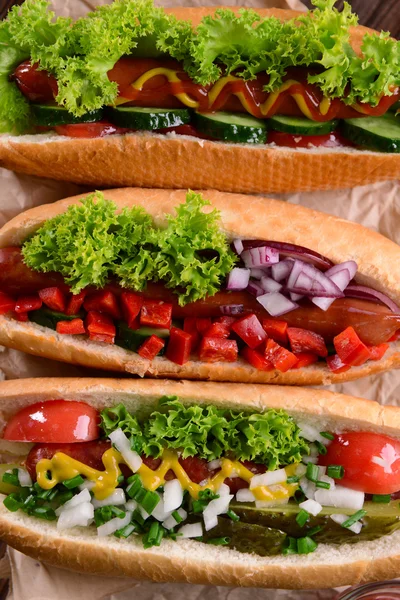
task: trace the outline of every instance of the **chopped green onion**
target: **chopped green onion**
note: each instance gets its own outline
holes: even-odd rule
[[[32,494],[31,494],[24,500],[23,507],[24,511],[28,512],[36,506],[36,501],[37,503],[36,497]]]
[[[94,512],[94,517],[95,523],[97,528],[98,527],[109,521],[114,517],[113,510],[116,507],[106,506],[105,507],[101,507],[96,509]]]
[[[72,491],[65,491],[60,493],[59,494],[57,498],[57,499],[60,505],[62,505],[64,504],[71,499],[74,495]]]
[[[131,523],[126,526],[125,527],[114,532],[115,537],[120,538],[128,538],[134,531],[135,533],[136,528],[135,524]]]
[[[142,500],[137,499],[137,500],[148,514],[152,514],[153,511],[158,504],[160,500],[159,496],[156,492],[146,491],[144,496]]]
[[[299,504],[305,500],[306,498],[304,493],[303,490],[299,489],[298,488],[295,492],[294,497],[295,501]]]
[[[136,474],[128,478],[128,485],[126,489],[126,493],[131,497],[129,498],[135,498],[135,496],[139,493],[142,488],[142,485],[140,477],[138,474]]]
[[[307,531],[307,536],[309,537],[313,537],[311,536],[315,535],[320,532],[323,528],[320,526],[315,526]]]
[[[330,489],[331,486],[330,483],[322,481],[317,481],[316,483],[316,487],[319,488],[326,489]]]
[[[123,475],[122,474],[118,476],[117,481],[119,484],[124,482],[124,478],[125,479]]]
[[[372,501],[378,503],[390,503],[391,499],[391,494],[383,495],[374,494],[373,496],[372,494]]]
[[[156,521],[151,524],[149,531],[143,536],[143,544],[145,549],[149,548],[153,546],[160,546],[163,535],[163,529],[159,523]]]
[[[13,512],[15,512],[23,506],[22,502],[19,499],[17,494],[13,493],[10,493],[3,501],[4,506],[9,510]]]
[[[344,470],[343,466],[339,465],[329,465],[327,468],[327,475],[332,478],[337,479],[342,479],[344,475]]]
[[[218,537],[216,538],[212,538],[208,540],[207,541],[206,543],[218,546],[224,546],[229,545],[230,541],[231,541],[229,537]]]
[[[310,515],[309,514],[306,510],[302,509],[301,509],[299,513],[297,514],[296,519],[297,524],[301,527],[303,527],[306,523],[308,520]]]
[[[367,514],[366,510],[361,509],[348,518],[348,519],[341,524],[342,527],[347,528],[351,527],[351,526],[362,518]]]
[[[118,507],[116,506],[112,506],[111,508],[113,515],[119,518],[124,518],[126,514],[126,512]]]
[[[315,483],[318,479],[319,475],[319,467],[316,465],[312,463],[308,463],[307,466],[306,474],[305,475],[307,479]]]
[[[212,490],[208,489],[200,491],[198,496],[198,500],[194,500],[192,503],[192,509],[194,513],[198,513],[203,512],[206,507],[210,501],[216,499],[220,497],[217,493],[216,495]]]
[[[335,439],[335,436],[329,432],[320,432],[320,435],[325,438],[332,441],[333,440]]]
[[[132,521],[134,521],[140,525],[141,526],[143,526],[145,522],[145,520],[138,509],[135,509],[135,510],[132,515]]]
[[[178,510],[176,510],[172,512],[172,516],[175,520],[177,524],[181,523],[183,520],[183,519],[179,513]]]
[[[84,479],[79,475],[76,476],[70,479],[63,481],[63,485],[68,489],[71,490],[75,488],[84,483]]]
[[[240,519],[239,515],[238,515],[231,509],[227,511],[227,516],[235,522],[238,522]]]
[[[18,469],[14,468],[11,473],[5,472],[2,478],[3,482],[11,485],[19,487],[20,485],[19,479],[18,476]]]
[[[317,543],[310,537],[307,536],[297,539],[297,548],[298,554],[306,554],[311,553],[315,551],[317,547]]]
[[[285,555],[296,554],[298,553],[297,548],[297,542],[296,538],[291,537],[287,537],[285,541],[282,550],[282,554]]]
[[[287,484],[293,484],[299,482],[300,477],[293,475],[293,476],[289,476],[286,481]]]
[[[327,450],[326,446],[317,440],[314,443],[320,455],[325,455],[327,454]]]
[[[48,497],[48,500],[51,501],[55,500],[55,499],[58,495],[59,494],[59,490],[56,488],[52,488],[54,489],[50,490],[50,493]]]
[[[53,509],[44,507],[37,507],[32,510],[32,514],[36,517],[40,518],[45,520],[52,521],[57,519],[56,515]]]
[[[37,493],[37,498],[44,500],[47,500],[51,497],[49,496],[54,493],[54,489],[50,489],[48,490],[42,489],[41,491]]]

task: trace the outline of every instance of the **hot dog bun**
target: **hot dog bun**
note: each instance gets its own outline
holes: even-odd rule
[[[139,539],[119,540],[115,538],[97,538],[95,530],[73,529],[58,533],[54,524],[37,520],[22,513],[11,513],[0,505],[0,537],[13,547],[35,558],[57,566],[88,573],[108,574],[160,581],[239,586],[299,588],[315,588],[354,584],[387,579],[398,576],[400,565],[400,531],[375,541],[335,546],[320,544],[314,553],[306,556],[278,556],[265,558],[186,540],[175,542],[163,541],[161,547],[144,550]],[[272,386],[162,381],[134,381],[110,379],[30,379],[21,381],[0,382],[0,425],[1,431],[8,419],[20,409],[35,402],[59,398],[84,401],[100,409],[122,402],[132,411],[150,412],[162,394],[177,395],[183,403],[208,403],[236,409],[262,410],[268,407],[282,409],[325,430],[360,430],[381,432],[396,438],[400,438],[400,410],[395,407],[382,407],[376,403],[326,391]]]
[[[160,135],[143,132],[92,139],[75,139],[49,134],[15,136],[0,135],[0,166],[18,172],[99,187],[122,187],[126,186],[200,189],[208,187],[231,192],[262,193],[338,189],[398,178],[400,170],[400,155],[341,148],[294,149],[283,147],[243,145],[209,141],[181,135]],[[205,16],[213,13],[217,7],[167,9],[181,19],[191,20],[195,26]],[[281,9],[257,9],[262,16],[276,16],[284,21],[302,13]],[[369,29],[360,26],[351,28],[353,48],[360,51],[362,37]]]
[[[387,238],[362,226],[316,211],[276,200],[211,191],[202,192],[211,202],[221,213],[221,226],[229,238],[257,239],[261,238],[292,243],[309,247],[337,263],[352,259],[358,263],[358,281],[390,295],[395,302],[400,303],[400,276],[396,266],[400,259],[400,248]],[[74,336],[66,336],[32,323],[19,322],[0,315],[0,344],[33,354],[74,364],[144,376],[242,382],[300,385],[314,385],[343,382],[394,368],[400,364],[400,343],[393,342],[381,361],[371,361],[342,373],[334,374],[324,365],[317,364],[301,369],[293,369],[283,373],[276,371],[258,371],[242,360],[234,363],[208,363],[192,360],[181,366],[158,356],[151,362],[134,353],[117,346],[108,346]],[[114,201],[119,208],[136,204],[144,207],[159,226],[165,223],[165,213],[173,213],[176,206],[185,201],[186,192],[182,190],[155,190],[128,188],[106,191],[106,198]],[[22,213],[7,223],[0,231],[0,247],[19,245],[45,221],[65,211],[69,205],[79,202],[84,194],[48,205],[40,206]]]

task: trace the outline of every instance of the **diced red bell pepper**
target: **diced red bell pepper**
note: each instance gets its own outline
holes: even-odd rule
[[[200,339],[200,335],[197,328],[196,322],[198,318],[192,317],[185,317],[184,320],[184,325],[183,327],[184,331],[190,334],[192,338],[191,341],[191,350],[194,351],[197,347]]]
[[[379,360],[383,357],[387,350],[388,350],[389,346],[387,343],[383,343],[373,346],[369,346],[368,349],[370,353],[370,359],[373,360]]]
[[[191,349],[191,344],[192,338],[191,334],[173,326],[170,331],[170,337],[165,356],[173,362],[179,365],[183,365],[189,360]]]
[[[219,338],[205,337],[200,342],[199,354],[200,360],[207,362],[216,362],[220,361],[229,362],[235,362],[238,357],[238,349],[237,342],[233,340]]]
[[[130,329],[138,329],[140,326],[139,314],[142,307],[143,301],[142,297],[137,294],[127,291],[123,291],[120,297],[123,315],[125,320],[127,324]]]
[[[292,367],[296,369],[306,367],[317,362],[318,361],[318,357],[317,355],[310,352],[301,352],[297,353],[298,352],[294,353],[296,357],[298,362]]]
[[[137,352],[141,357],[146,359],[153,360],[155,357],[161,350],[165,345],[165,341],[155,335],[151,335],[150,337],[146,339],[142,345],[139,348]]]
[[[306,329],[294,327],[288,327],[287,333],[293,353],[309,352],[325,358],[328,354],[328,352],[323,336]]]
[[[140,314],[140,324],[143,326],[147,326],[167,329],[171,329],[172,321],[172,305],[156,299],[156,301],[144,299]]]
[[[66,309],[66,297],[58,287],[50,287],[42,289],[38,292],[40,298],[46,306],[52,310],[64,313]]]
[[[31,311],[40,309],[42,305],[42,301],[39,296],[35,295],[31,295],[27,296],[22,296],[18,297],[15,306],[15,311],[17,314],[22,313],[27,313]]]
[[[115,326],[112,320],[108,315],[95,311],[89,311],[85,320],[85,326],[89,336],[89,339],[93,341],[100,341],[113,344],[115,340],[116,330]]]
[[[400,339],[400,328],[399,330],[395,332],[395,334],[387,341],[390,342],[396,341]]]
[[[196,323],[197,329],[201,336],[205,336],[206,332],[210,327],[212,323],[212,322],[211,318],[205,317],[203,318],[196,318]]]
[[[57,333],[64,334],[74,335],[78,334],[82,334],[86,333],[84,325],[83,320],[79,318],[75,318],[77,319],[58,321],[56,325],[56,329]]]
[[[257,369],[261,371],[269,371],[274,369],[273,364],[264,357],[261,353],[246,346],[241,350],[241,356],[251,365]]]
[[[225,339],[229,337],[230,333],[230,327],[229,327],[222,323],[214,322],[210,327],[205,333],[205,337],[210,337],[223,338]]]
[[[275,368],[281,372],[285,372],[294,367],[298,360],[294,354],[285,348],[284,348],[271,339],[268,339],[265,350],[265,358],[272,363]]]
[[[370,352],[367,346],[359,338],[353,327],[349,326],[341,333],[334,337],[333,342],[336,351],[343,363],[352,366],[359,366],[365,363],[370,357]]]
[[[226,326],[230,329],[237,319],[236,317],[227,316],[224,316],[217,318],[215,322],[218,323],[220,323]]]
[[[83,305],[86,311],[95,311],[103,313],[110,315],[114,319],[121,319],[121,312],[119,307],[117,298],[114,293],[109,290],[102,290],[89,295],[85,299]]]
[[[277,342],[281,344],[287,344],[288,340],[287,332],[288,326],[287,322],[279,320],[267,319],[262,319],[262,325],[264,330],[270,338]]]
[[[327,365],[330,370],[331,371],[335,373],[340,373],[348,371],[351,367],[350,365],[346,365],[340,358],[337,354],[329,356],[328,356],[326,360],[327,361]]]
[[[255,314],[250,314],[239,319],[232,325],[232,329],[250,348],[254,349],[261,345],[267,338],[267,335],[262,326],[259,320]]]
[[[67,307],[65,313],[68,315],[74,315],[78,314],[78,313],[82,307],[85,298],[87,293],[86,290],[82,290],[80,293],[71,296],[67,305]]]
[[[14,300],[9,296],[3,292],[0,292],[0,315],[2,315],[15,310],[16,301]]]
[[[26,312],[22,312],[20,313],[14,312],[13,317],[17,320],[21,322],[25,322],[29,321],[28,313]]]

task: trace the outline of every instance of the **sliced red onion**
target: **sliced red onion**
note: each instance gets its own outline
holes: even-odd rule
[[[280,316],[298,308],[298,305],[287,298],[279,292],[274,292],[272,293],[268,293],[258,297],[257,300],[265,309],[271,316]]]
[[[335,283],[323,273],[311,265],[304,263],[300,260],[296,260],[288,279],[286,289],[293,292],[303,294],[309,296],[316,296],[336,298],[343,297],[343,293]],[[298,284],[298,280],[300,280],[301,285]]]
[[[287,278],[291,271],[294,263],[294,259],[286,259],[275,264],[271,266],[271,273],[274,280],[279,282]]]
[[[256,297],[257,297],[264,294],[265,292],[264,288],[263,288],[259,282],[253,281],[250,280],[247,289],[248,292]]]
[[[248,285],[250,276],[250,270],[243,268],[236,268],[231,269],[233,270],[229,274],[227,284],[227,289],[233,291],[233,290],[238,291],[245,289]]]
[[[243,260],[246,267],[250,268],[266,266],[279,262],[279,254],[277,250],[264,245],[258,247],[252,248],[248,250],[243,251],[241,255],[241,259]]]
[[[380,302],[388,307],[392,312],[396,313],[400,313],[400,307],[386,295],[383,293],[372,289],[366,286],[358,285],[349,285],[345,291],[345,297],[351,297],[358,298]]]
[[[298,245],[288,243],[278,242],[267,240],[243,240],[244,251],[264,245],[277,250],[284,257],[292,257],[296,259],[299,258],[305,262],[314,264],[323,270],[329,269],[334,263],[324,256],[309,249]]]
[[[347,269],[349,273],[350,281],[355,277],[358,267],[357,263],[356,262],[351,260],[352,261],[347,261],[334,266],[329,269],[325,273],[326,277],[330,277],[338,272],[343,271],[341,270]]]
[[[229,305],[224,305],[220,306],[220,310],[223,315],[232,316],[240,314],[243,312],[244,308],[243,304],[233,304]]]
[[[329,277],[343,292],[348,285],[350,281],[351,276],[349,270],[346,268],[336,272],[329,276]],[[320,308],[325,311],[330,307],[333,302],[334,302],[335,298],[320,297],[316,297],[312,299],[313,303]]]
[[[244,249],[243,243],[241,239],[237,239],[233,240],[233,246],[236,253],[240,256]]]
[[[283,286],[272,278],[264,276],[261,280],[261,287],[263,288],[264,292],[270,293],[271,292],[277,292],[281,290]]]
[[[254,268],[250,270],[250,275],[251,277],[256,279],[260,279],[264,276],[269,272],[269,267],[266,267],[262,268]]]
[[[291,292],[288,294],[290,295],[290,299],[294,302],[297,302],[303,298],[304,298],[304,295],[299,294]]]

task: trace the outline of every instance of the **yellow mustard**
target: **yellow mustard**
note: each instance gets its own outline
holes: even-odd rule
[[[61,452],[57,452],[51,459],[42,459],[36,464],[37,480],[42,489],[52,489],[55,485],[78,475],[82,475],[95,484],[92,490],[96,499],[101,500],[111,495],[118,484],[118,478],[121,474],[119,464],[126,464],[121,454],[112,447],[103,454],[102,459],[105,468],[104,472],[85,465]],[[165,483],[165,475],[171,469],[179,481],[183,489],[188,491],[193,498],[197,498],[200,491],[209,489],[215,493],[221,485],[233,472],[249,483],[254,474],[238,461],[233,461],[225,458],[221,459],[221,470],[203,485],[195,484],[189,477],[179,462],[179,456],[176,451],[165,450],[162,456],[162,462],[156,470],[152,470],[143,463],[137,472],[140,476],[145,489],[153,491]],[[272,487],[262,486],[255,488],[252,491],[257,500],[268,501],[284,499],[292,496],[299,485],[282,483],[273,485]],[[287,476],[294,475],[298,464],[293,464],[285,468]]]

